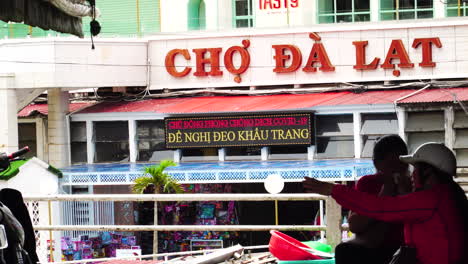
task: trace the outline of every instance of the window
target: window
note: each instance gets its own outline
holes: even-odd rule
[[[354,157],[354,145],[353,122],[353,115],[327,116],[316,115],[316,121],[317,131],[316,150],[318,158],[350,158]]]
[[[251,146],[247,147],[232,147],[226,148],[226,155],[225,159],[228,160],[260,160],[261,158],[261,147]]]
[[[18,128],[19,148],[22,148],[28,146],[31,150],[22,156],[22,158],[31,158],[37,155],[37,151],[36,130],[36,124],[34,123],[18,123]]]
[[[468,14],[468,2],[464,1],[452,0],[448,0],[446,1],[447,7],[446,12],[447,10],[447,16],[450,17],[463,16],[467,16]]]
[[[390,134],[398,134],[398,122],[397,117],[395,113],[391,113],[387,114],[362,114],[362,124],[360,132],[362,138],[363,146],[361,154],[361,157],[366,158],[372,157],[375,142],[379,137]]]
[[[460,167],[468,167],[468,115],[463,111],[455,111],[455,117],[453,127],[455,130],[455,135],[454,150],[456,154],[457,160],[457,165]]]
[[[233,10],[234,11],[233,18],[233,26],[236,28],[240,28],[253,27],[254,22],[253,19],[253,10],[252,1],[254,0],[233,0],[233,5],[234,3]]]
[[[129,140],[128,121],[117,121],[109,122],[94,122],[94,137],[96,153],[95,158],[96,162],[129,162]]]
[[[380,20],[399,20],[410,19],[433,18],[433,0],[380,0]]]
[[[319,23],[330,23],[353,22],[370,21],[370,0],[318,0],[318,19]]]
[[[70,131],[71,153],[71,160],[72,164],[81,163],[87,163],[87,141],[86,126],[86,122],[70,122]]]
[[[185,162],[196,161],[216,161],[219,159],[218,156],[218,149],[216,148],[200,148],[196,149],[183,149],[182,152],[182,158],[181,160]]]
[[[138,161],[158,161],[166,159],[173,159],[173,151],[165,148],[164,120],[153,120],[151,121],[137,121],[137,135]]]
[[[206,27],[206,11],[205,4],[204,0],[190,0],[188,4],[188,29],[191,30],[196,30],[205,29]]]
[[[308,146],[288,145],[290,146],[274,146],[270,147],[270,151],[268,159],[271,160],[305,160],[307,159],[308,151]]]
[[[435,111],[427,112],[408,112],[408,116],[405,131],[407,134],[408,142],[408,149],[409,153],[413,153],[421,144],[429,142],[436,142],[445,143],[444,116],[444,111]]]

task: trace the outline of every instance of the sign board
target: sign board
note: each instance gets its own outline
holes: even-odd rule
[[[313,132],[312,128],[313,118],[313,114],[309,113],[292,113],[290,114],[271,114],[224,116],[206,117],[171,117],[165,119],[165,128],[166,148],[174,149],[183,148],[229,147],[244,146],[263,146],[286,145],[308,145],[313,144]]]
[[[465,70],[468,63],[468,49],[456,44],[468,42],[468,35],[460,33],[466,30],[462,25],[431,27],[416,27],[409,24],[409,27],[375,29],[370,26],[364,29],[351,25],[349,30],[338,30],[338,26],[329,31],[324,27],[321,32],[300,32],[277,34],[265,33],[261,34],[229,36],[211,36],[204,38],[180,38],[149,40],[150,60],[154,65],[151,72],[151,89],[164,89],[251,86],[258,86],[350,82],[359,82],[397,80],[410,80],[452,78],[463,78],[467,75]],[[269,4],[262,3],[262,9],[265,5],[270,10]]]

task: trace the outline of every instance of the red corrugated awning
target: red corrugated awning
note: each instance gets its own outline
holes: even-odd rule
[[[326,101],[318,105],[328,106],[341,105],[365,105],[388,104],[393,104],[396,100],[412,93],[417,90],[381,90],[379,91],[368,91],[360,93],[351,93],[345,94],[339,97]]]
[[[200,113],[223,112],[238,112],[259,111],[297,109],[302,109],[317,105],[351,92],[331,92],[329,93],[303,94],[299,95],[286,94],[278,95],[246,96],[223,96],[201,97],[182,98],[160,99],[153,99],[141,101],[112,103],[113,102],[104,102],[79,112],[82,113],[97,113],[120,112],[146,112],[169,113]]]
[[[348,91],[338,92],[331,92],[308,94],[292,94],[249,96],[226,96],[192,97],[161,99],[151,99],[139,101],[121,102],[103,102],[87,108],[79,112],[81,114],[96,113],[129,112],[141,112],[170,114],[203,113],[230,112],[253,112],[279,110],[299,110],[319,106],[367,105],[395,104],[395,102],[399,104],[430,102],[447,102],[454,101],[455,98],[460,101],[468,101],[468,88],[463,88],[441,89],[438,88],[421,90],[413,89],[373,90],[356,93]]]
[[[22,109],[18,114],[18,117],[29,117],[33,115],[38,114],[47,115],[48,113],[48,104],[46,103],[44,104],[31,104]],[[73,103],[69,104],[69,112],[72,112],[77,111],[86,107],[93,104],[94,103]]]
[[[466,88],[450,88],[430,89],[424,90],[411,96],[400,101],[398,103],[404,104],[415,103],[430,103],[445,102],[468,101],[468,87]]]

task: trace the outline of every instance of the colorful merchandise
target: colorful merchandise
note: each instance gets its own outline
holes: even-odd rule
[[[208,202],[189,202],[165,203],[160,215],[160,223],[164,225],[233,225],[238,224],[238,219],[236,211],[236,203],[233,201],[212,201]],[[186,251],[190,250],[190,240],[223,240],[223,244],[227,246],[235,244],[239,238],[239,232],[218,232],[207,231],[203,232],[158,232],[159,238],[159,252],[169,252]],[[181,186],[186,193],[232,193],[232,185],[228,184],[190,184]],[[204,249],[210,249],[208,246]]]
[[[124,236],[120,234],[112,232],[103,232],[97,237],[90,237],[86,235],[81,236],[77,239],[72,239],[69,237],[62,237],[61,242],[62,260],[71,260],[92,259],[112,257],[116,257],[116,249],[140,249],[140,247],[136,245],[136,240],[135,236]]]

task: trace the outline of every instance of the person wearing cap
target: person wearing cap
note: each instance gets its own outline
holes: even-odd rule
[[[468,250],[468,203],[466,195],[459,185],[452,180],[456,173],[456,159],[452,151],[442,144],[433,142],[420,145],[412,155],[399,156],[403,162],[413,165],[414,169],[412,174],[413,192],[406,195],[392,196],[380,196],[368,194],[343,185],[323,182],[310,178],[305,178],[303,184],[305,191],[326,195],[330,195],[342,206],[362,215],[389,222],[404,222],[404,236],[405,244],[416,248],[416,253],[418,264],[466,264],[468,260],[466,255]]]
[[[351,211],[348,218],[349,228],[355,235],[352,239],[341,243],[335,248],[335,258],[336,264],[349,264],[353,263],[364,264],[387,264],[395,252],[403,242],[403,227],[402,223],[388,223],[364,216]],[[366,175],[360,178],[355,186],[356,190],[374,195],[385,196],[389,195],[392,196],[407,193],[411,191],[411,183],[409,177],[408,164],[399,160],[399,156],[408,154],[407,145],[399,135],[391,134],[379,138],[376,142],[373,149],[373,163],[376,170],[376,174]]]

